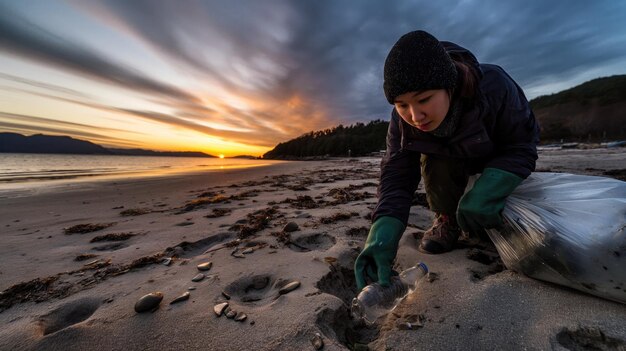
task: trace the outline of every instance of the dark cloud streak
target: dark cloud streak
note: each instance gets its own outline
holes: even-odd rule
[[[86,76],[117,85],[122,88],[127,88],[191,102],[199,102],[198,98],[188,93],[176,88],[149,78],[137,71],[111,62],[102,54],[68,41],[49,32],[6,7],[0,4],[0,49],[15,54],[73,71]]]
[[[193,74],[201,74],[214,80],[229,90],[236,90],[242,93],[253,91],[255,86],[272,86],[273,77],[252,60],[258,55],[274,58],[279,53],[280,48],[268,29],[274,25],[271,21],[266,21],[263,14],[270,16],[285,6],[269,7],[257,1],[233,2],[223,2],[219,3],[195,1],[186,2],[184,6],[177,2],[154,0],[137,0],[133,1],[115,0],[102,0],[104,1],[76,2],[79,7],[83,8],[100,17],[122,27],[130,32],[182,69],[186,69]],[[246,72],[258,75],[250,78],[246,73],[237,70],[237,61],[245,62],[248,58]],[[280,68],[286,63],[274,60],[271,62]],[[287,1],[277,1],[284,5]],[[289,57],[283,57],[285,62]]]
[[[3,79],[31,86],[32,87],[41,88],[58,93],[68,94],[82,98],[91,98],[84,93],[76,90],[63,87],[60,86],[32,80],[4,73],[0,73],[0,78]]]
[[[36,125],[55,125],[65,127],[74,128],[79,127],[77,128],[91,129],[95,126],[91,125],[72,122],[62,121],[55,119],[28,115],[12,113],[0,111],[0,118],[3,118],[21,121],[23,122],[25,121],[30,122]],[[126,130],[122,130],[113,128],[102,127],[98,127],[98,131],[114,132],[118,132],[135,133],[135,132]]]

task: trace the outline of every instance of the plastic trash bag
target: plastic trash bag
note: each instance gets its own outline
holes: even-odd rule
[[[626,182],[609,178],[561,173],[533,173],[509,196],[502,214],[506,226],[499,231],[494,229],[487,230],[507,268],[537,279],[566,286],[611,300],[626,303]]]

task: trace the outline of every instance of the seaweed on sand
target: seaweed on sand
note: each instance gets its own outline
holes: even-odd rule
[[[101,230],[112,226],[116,224],[115,222],[111,223],[98,223],[94,224],[90,223],[80,224],[65,228],[64,229],[65,234],[81,234],[93,232]]]
[[[242,239],[246,238],[268,227],[270,221],[279,215],[279,212],[276,206],[275,206],[262,209],[254,212],[247,215],[246,224],[235,224],[228,229],[230,230],[238,232],[238,237]]]

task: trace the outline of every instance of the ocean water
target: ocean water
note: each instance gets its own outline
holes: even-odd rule
[[[0,191],[36,186],[44,184],[53,185],[62,182],[82,181],[88,179],[112,179],[163,175],[196,171],[254,167],[279,163],[284,161],[246,159],[185,157],[131,156],[87,155],[34,154],[0,153]]]

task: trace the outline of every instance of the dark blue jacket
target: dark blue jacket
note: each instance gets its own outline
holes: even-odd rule
[[[453,43],[442,42],[450,55],[459,58],[474,67],[479,74],[479,91],[472,103],[464,105],[464,110],[453,135],[448,138],[439,138],[410,126],[402,119],[394,108],[392,112],[386,141],[387,149],[381,163],[381,171],[378,193],[379,200],[372,217],[373,221],[382,216],[392,216],[406,224],[413,195],[420,180],[420,154],[431,154],[454,158],[468,159],[471,166],[470,172],[477,173],[487,167],[502,169],[525,179],[534,171],[537,157],[536,145],[539,141],[539,127],[522,90],[501,67],[489,64],[479,64],[471,52]]]

